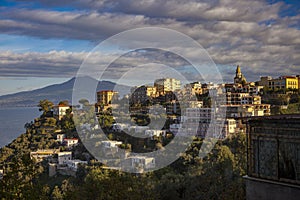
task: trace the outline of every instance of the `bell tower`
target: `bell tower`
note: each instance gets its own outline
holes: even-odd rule
[[[234,83],[237,84],[245,84],[247,82],[246,79],[242,73],[241,70],[240,66],[238,65],[236,69],[236,74],[234,78]]]

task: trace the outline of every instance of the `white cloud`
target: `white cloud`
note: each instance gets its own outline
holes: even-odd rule
[[[172,0],[168,1],[160,0],[154,1],[150,0],[132,1],[125,0],[113,1],[104,1],[84,0],[70,1],[46,0],[41,3],[50,7],[70,5],[75,6],[78,10],[65,12],[36,9],[2,9],[3,16],[0,20],[0,29],[1,33],[15,34],[39,37],[47,39],[54,38],[79,39],[93,41],[100,41],[112,35],[128,29],[150,26],[156,26],[174,29],[188,35],[196,40],[206,49],[218,65],[234,65],[238,63],[247,67],[249,75],[269,72],[273,74],[278,73],[300,73],[299,68],[300,63],[299,56],[300,32],[299,27],[300,15],[280,18],[279,12],[284,3],[269,4],[262,0],[243,0],[239,1],[233,0],[208,0],[202,1],[192,0],[188,1]],[[7,71],[3,74],[22,74],[24,69],[28,67],[26,74],[34,73],[38,75],[39,71],[34,71],[31,66],[38,65],[48,69],[50,73],[61,72],[59,67],[69,68],[73,72],[65,75],[71,75],[79,67],[84,55],[80,53],[64,52],[58,52],[46,54],[41,54],[32,52],[27,55],[17,54],[6,57],[1,62],[1,74],[9,68],[11,72]],[[127,65],[132,61],[128,59]],[[36,64],[31,64],[32,59]],[[144,62],[149,61],[145,58]]]

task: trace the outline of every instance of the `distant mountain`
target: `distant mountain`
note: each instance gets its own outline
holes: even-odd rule
[[[37,106],[40,100],[47,99],[55,103],[57,103],[63,100],[67,100],[72,103],[72,92],[75,80],[75,78],[73,78],[61,84],[56,84],[30,91],[18,92],[18,93],[0,96],[0,107],[10,107],[33,106]],[[117,86],[118,91],[121,98],[124,94],[128,94],[130,90],[130,86],[121,85],[117,85],[115,83],[108,81],[99,81],[97,87],[97,91],[104,90],[113,90]],[[93,83],[97,84],[97,80],[89,78],[85,78],[89,83]]]

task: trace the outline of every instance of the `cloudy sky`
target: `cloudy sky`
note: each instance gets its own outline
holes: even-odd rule
[[[253,81],[258,80],[260,76],[270,75],[275,76],[300,74],[300,4],[298,0],[238,0],[168,0],[141,0],[137,1],[129,0],[29,0],[1,0],[0,8],[0,95],[41,87],[46,85],[65,81],[75,76],[80,66],[90,51],[102,41],[118,33],[135,28],[152,27],[158,27],[167,28],[178,31],[191,37],[203,46],[216,64],[226,82],[231,81],[237,64],[241,65],[243,71],[248,80]],[[115,67],[121,67],[131,62],[135,54],[128,54]],[[171,66],[174,61],[169,54],[158,54],[159,58]],[[99,57],[105,60],[115,53],[112,49],[107,48]],[[144,56],[138,58],[139,63],[152,61]],[[186,65],[178,61],[174,65]],[[154,55],[150,52],[150,57]]]

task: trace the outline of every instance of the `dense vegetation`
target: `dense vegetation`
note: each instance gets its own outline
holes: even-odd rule
[[[262,97],[262,103],[272,104],[271,105],[271,112],[273,115],[278,114],[299,114],[300,112],[300,89],[282,89],[270,90],[266,87],[265,86],[264,91]]]
[[[2,181],[0,181],[0,195],[1,199],[173,199],[245,199],[245,188],[242,176],[245,175],[246,163],[246,136],[242,134],[233,135],[225,140],[218,142],[210,153],[202,159],[198,156],[202,143],[202,139],[196,138],[190,148],[176,161],[168,167],[152,172],[141,174],[132,174],[103,168],[102,164],[92,158],[87,166],[83,166],[76,172],[76,177],[57,175],[54,177],[48,177],[48,168],[46,162],[38,163],[34,163],[30,158],[29,153],[38,149],[55,148],[63,148],[55,140],[55,130],[61,129],[69,135],[76,136],[75,127],[71,117],[70,112],[59,122],[49,114],[49,109],[54,105],[47,101],[40,102],[41,113],[43,114],[32,122],[25,125],[27,131],[10,144],[0,150],[0,168],[3,168],[5,173]],[[73,151],[75,152],[75,157],[80,157],[82,153],[87,151],[82,145],[78,145]]]

